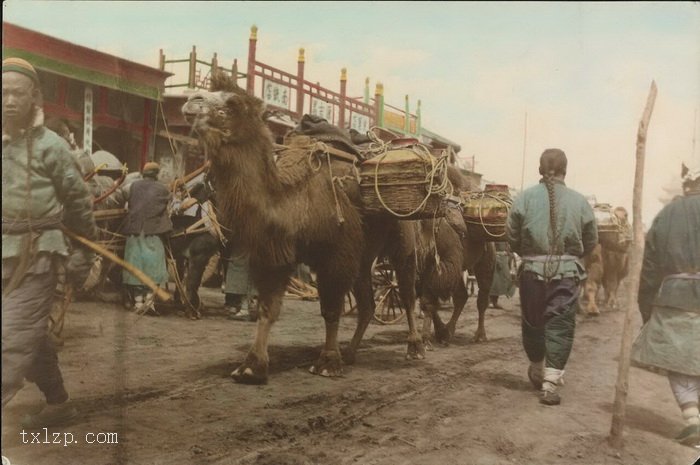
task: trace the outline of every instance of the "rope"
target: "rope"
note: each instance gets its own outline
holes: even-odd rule
[[[167,137],[172,154],[176,156],[176,150],[173,144],[167,122],[165,117],[161,99],[160,98],[161,96],[159,95],[157,112],[159,112],[164,125],[164,128],[168,137]]]
[[[505,231],[500,234],[492,234],[487,228],[487,226],[494,227],[502,226],[502,224],[492,223],[485,223],[483,217],[483,204],[482,200],[487,197],[491,198],[503,204],[509,213],[512,206],[512,202],[509,197],[491,194],[490,192],[477,192],[469,194],[469,199],[479,201],[478,214],[479,212],[479,222],[466,220],[465,221],[470,224],[477,224],[481,225],[484,231],[489,237],[500,238],[505,235]]]
[[[335,203],[337,217],[339,226],[345,222],[340,203],[338,199],[337,191],[336,189],[335,182],[332,170],[330,154],[326,151],[326,155],[329,171],[329,175],[333,194]]]

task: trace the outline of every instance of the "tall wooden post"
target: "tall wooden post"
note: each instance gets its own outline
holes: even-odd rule
[[[218,60],[217,53],[215,52],[212,59],[211,64],[211,75],[212,75],[218,71]]]
[[[416,125],[416,135],[419,136],[422,134],[422,130],[421,111],[421,100],[417,100],[416,120],[417,118]]]
[[[384,127],[384,98],[383,94],[384,92],[382,83],[377,83],[375,89],[375,116],[376,126],[380,127]]]
[[[295,112],[300,119],[304,115],[304,78],[305,52],[304,48],[300,48],[298,57],[297,78],[296,101],[296,110]]]
[[[338,126],[343,129],[345,128],[346,97],[347,89],[347,72],[346,68],[341,68],[340,87],[340,96],[339,109]]]
[[[406,93],[405,97],[404,122],[404,133],[409,134],[410,134],[410,114],[409,101],[409,97]]]
[[[165,56],[163,52],[163,49],[159,49],[159,69],[162,71],[164,71],[165,63]]]
[[[251,31],[249,41],[248,59],[247,68],[246,86],[246,90],[249,94],[254,95],[255,68],[256,60],[256,56],[257,34],[258,28],[254,24],[251,28]]]
[[[195,88],[196,64],[196,48],[194,45],[190,54],[189,61],[188,85],[188,88]]]
[[[634,312],[638,312],[637,296],[639,287],[639,281],[642,264],[644,237],[642,226],[642,199],[645,149],[648,127],[657,94],[657,85],[652,81],[645,108],[639,125],[636,144],[636,162],[633,195],[633,226],[634,238],[631,257],[630,272],[631,281],[628,288],[626,313],[624,322],[618,368],[618,374],[615,391],[612,421],[609,440],[612,446],[619,449],[623,447],[623,434],[628,386],[628,377],[632,339],[631,319]]]
[[[233,78],[236,83],[238,82],[238,66],[237,59],[234,59],[231,70],[232,76]]]
[[[365,83],[363,100],[365,104],[369,104],[370,102],[370,84],[369,86],[370,78],[366,76]]]

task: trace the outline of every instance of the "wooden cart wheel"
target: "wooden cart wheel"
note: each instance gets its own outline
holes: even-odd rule
[[[372,270],[372,278],[374,290],[375,310],[374,318],[378,323],[386,325],[395,324],[401,321],[405,316],[405,311],[402,307],[395,272],[387,262],[377,259],[373,265]]]
[[[342,316],[345,316],[353,314],[357,308],[357,303],[354,295],[352,292],[348,292],[345,297]]]

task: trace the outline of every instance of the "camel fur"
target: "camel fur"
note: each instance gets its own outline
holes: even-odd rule
[[[435,326],[435,338],[438,343],[448,344],[454,335],[458,319],[468,299],[468,294],[463,274],[469,269],[476,275],[479,289],[477,297],[478,325],[474,338],[475,342],[486,341],[485,316],[495,265],[495,248],[492,243],[470,237],[463,219],[458,211],[449,208],[445,219],[420,221],[420,232],[417,237],[419,263],[418,280],[418,293],[420,306],[426,316],[423,326],[423,341],[430,341],[431,325]],[[471,187],[467,180],[453,168],[449,168],[447,173],[455,191],[468,191]],[[453,310],[450,320],[445,325],[438,314],[441,300],[446,300],[452,298]]]
[[[183,107],[184,115],[200,138],[211,162],[212,183],[215,189],[220,221],[230,241],[238,241],[249,254],[252,279],[259,293],[259,314],[255,340],[244,361],[231,375],[238,382],[256,384],[267,382],[269,361],[268,344],[271,326],[278,319],[286,286],[297,263],[306,263],[316,272],[320,306],[326,329],[325,344],[318,359],[309,371],[329,377],[343,373],[337,334],[345,295],[353,288],[358,304],[358,326],[346,354],[346,361],[351,363],[374,310],[370,274],[370,269],[376,255],[391,245],[391,253],[397,261],[410,262],[412,247],[399,247],[396,234],[402,229],[397,221],[362,217],[358,187],[350,163],[332,158],[321,152],[290,151],[275,162],[273,139],[262,117],[264,105],[261,100],[248,94],[222,73],[216,73],[212,79],[212,92],[194,93]],[[422,358],[424,351],[415,323],[410,296],[413,291],[409,288],[406,292],[409,321],[409,358]],[[413,288],[410,265],[402,287]]]

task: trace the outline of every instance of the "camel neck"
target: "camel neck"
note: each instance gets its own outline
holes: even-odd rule
[[[273,157],[272,144],[267,139],[236,144],[225,144],[218,150],[217,155],[212,157],[212,171],[214,175],[214,184],[217,195],[217,202],[225,220],[226,226],[238,230],[242,224],[256,221],[257,216],[265,212],[269,212],[279,200],[280,186],[280,181]]]

